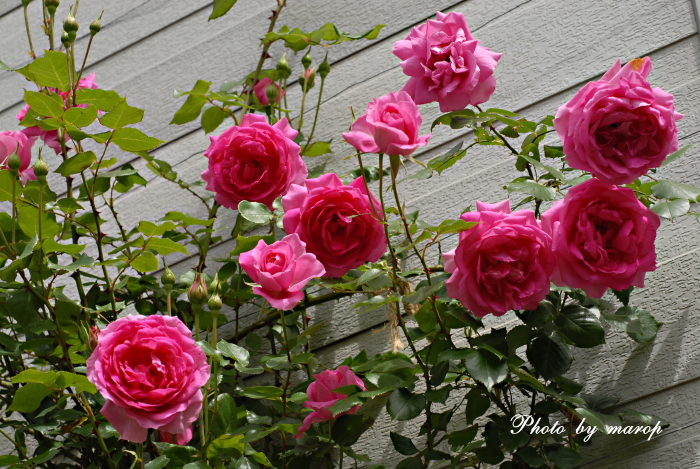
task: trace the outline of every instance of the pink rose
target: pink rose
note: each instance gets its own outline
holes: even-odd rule
[[[160,441],[162,442],[184,446],[192,440],[193,434],[193,427],[191,424],[183,433],[173,434],[166,431],[159,431],[159,437]]]
[[[438,12],[435,20],[429,20],[425,23],[413,28],[408,37],[395,43],[393,53],[402,60],[401,66],[405,74],[411,77],[401,90],[408,93],[418,105],[438,101],[442,112],[454,111],[463,109],[468,105],[478,105],[488,100],[495,90],[496,84],[493,72],[502,54],[492,52],[487,48],[479,45],[479,41],[473,38],[462,13],[453,12],[446,14]]]
[[[236,210],[240,201],[261,202],[272,209],[272,203],[279,197],[286,194],[292,184],[302,184],[309,172],[300,157],[300,147],[292,141],[299,133],[290,127],[285,117],[271,127],[263,116],[248,113],[242,118],[240,126],[232,126],[217,137],[211,136],[211,144],[204,154],[209,160],[208,169],[202,173],[203,180],[207,182],[206,190],[216,192],[216,202],[228,208]]]
[[[417,106],[406,92],[402,91],[398,93],[393,92],[369,103],[365,114],[356,120],[352,125],[350,132],[342,134],[345,140],[361,152],[370,153],[382,153],[390,155],[400,155],[407,156],[414,152],[418,147],[426,145],[430,136],[418,136],[422,118]]]
[[[446,283],[448,296],[459,300],[479,318],[489,314],[500,316],[510,310],[535,309],[550,291],[550,278],[555,266],[555,260],[551,250],[551,237],[541,229],[533,211],[521,210],[511,213],[509,200],[496,204],[488,204],[477,201],[477,211],[464,213],[460,219],[469,222],[478,222],[472,229],[461,232],[458,247],[453,251],[443,254],[445,271],[453,273]]]
[[[658,216],[638,201],[631,189],[608,185],[594,178],[570,188],[564,199],[558,202],[541,216],[543,228],[552,236],[554,253],[558,264],[551,281],[558,285],[583,289],[589,296],[600,298],[609,287],[619,291],[632,286],[643,287],[645,273],[656,270],[655,239],[660,220]]]
[[[87,362],[87,377],[107,400],[100,413],[119,431],[122,439],[141,443],[146,440],[148,427],[172,434],[183,434],[197,418],[202,407],[203,396],[200,389],[209,379],[209,367],[204,352],[194,343],[190,330],[176,317],[154,315],[148,316],[127,316],[116,320],[101,331],[98,344]]]
[[[36,180],[31,163],[31,150],[37,137],[30,137],[22,132],[10,131],[2,131],[0,134],[0,169],[7,169],[7,160],[16,150],[21,163],[19,174],[23,184],[30,180]]]
[[[270,245],[266,244],[264,240],[260,240],[254,250],[240,254],[240,265],[256,284],[260,285],[253,288],[253,292],[267,299],[273,307],[282,310],[291,310],[304,298],[303,287],[313,278],[320,277],[325,274],[325,269],[312,253],[306,253],[306,244],[302,242],[297,234],[293,233]]]
[[[313,412],[306,416],[303,423],[299,428],[295,438],[301,438],[305,432],[309,430],[312,424],[331,420],[342,415],[355,413],[359,409],[359,405],[352,408],[335,416],[329,409],[337,402],[347,397],[347,395],[333,392],[333,390],[344,386],[355,385],[359,387],[363,390],[367,390],[362,381],[348,366],[341,366],[334,370],[327,370],[315,375],[316,380],[308,386],[307,393],[309,400],[304,403],[305,407],[313,410]]]
[[[267,96],[267,89],[273,81],[271,78],[266,77],[259,80],[257,84],[254,87],[254,92],[259,101],[263,105],[269,105],[270,103],[269,99]],[[277,83],[275,83],[278,95],[274,102],[278,103],[283,98],[285,94],[284,90],[281,89]]]
[[[643,59],[634,59],[621,68],[619,59],[601,79],[584,85],[569,102],[558,109],[553,125],[562,141],[567,163],[574,168],[590,172],[593,176],[609,184],[626,184],[632,182],[652,168],[659,167],[667,156],[678,149],[678,140],[676,122],[684,116],[674,111],[673,96],[657,87],[653,89],[646,79],[652,68],[651,60],[647,56]]]
[[[297,233],[306,246],[308,252],[313,253],[323,265],[327,276],[339,277],[367,262],[377,261],[386,251],[387,243],[383,227],[374,210],[382,217],[383,212],[381,206],[370,192],[369,198],[362,177],[358,178],[349,185],[345,186],[336,174],[328,173],[314,179],[308,179],[305,186],[292,185],[288,194],[281,200],[285,213],[283,221],[285,232],[290,233]]]

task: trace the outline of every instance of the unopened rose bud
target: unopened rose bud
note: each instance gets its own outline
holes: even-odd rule
[[[280,79],[287,79],[291,75],[292,71],[290,66],[286,58],[286,52],[280,59],[277,63],[276,68],[278,75]]]
[[[307,90],[307,91],[314,87],[315,83],[315,79],[316,73],[315,68],[311,68],[313,69],[308,69],[301,75],[299,79],[301,86]]]
[[[72,41],[71,40],[70,34],[68,32],[64,31],[61,36],[61,43],[67,48],[68,48]]]
[[[44,5],[46,8],[50,16],[52,16],[55,14],[56,10],[60,4],[60,0],[44,0]]]
[[[188,292],[188,298],[192,304],[200,306],[204,304],[207,300],[208,294],[208,290],[205,282],[203,278],[200,273],[197,273],[194,282],[192,286]]]
[[[220,282],[218,276],[218,272],[217,272],[209,286],[209,289],[213,295],[217,294],[220,290]]]
[[[279,92],[277,87],[275,83],[273,81],[266,89],[266,95],[270,103],[274,103],[278,101]]]
[[[22,163],[16,151],[7,159],[7,165],[9,169],[11,174],[15,177],[17,176]]]
[[[305,69],[308,69],[310,66],[312,62],[312,57],[309,50],[302,58],[301,61]]]
[[[322,80],[324,80],[330,71],[331,69],[330,65],[327,59],[327,54],[323,62],[319,65],[318,69],[318,73],[320,76]]]
[[[42,181],[43,179],[44,181],[49,172],[49,168],[41,156],[36,162],[33,167],[34,173],[38,180]]]
[[[101,332],[99,328],[95,326],[92,326],[89,331],[89,344],[88,344],[91,350],[94,350],[97,346],[99,338],[100,332]]]
[[[175,282],[175,276],[174,274],[165,262],[165,259],[164,262],[165,268],[161,277],[161,281],[164,286],[172,288]]]
[[[218,294],[219,293],[215,293],[209,298],[208,305],[210,310],[213,316],[217,316],[222,308],[223,305],[222,300]]]
[[[69,14],[64,21],[63,26],[63,30],[70,33],[70,32],[74,32],[78,31],[79,27],[79,25],[75,17],[71,14]]]
[[[97,19],[91,23],[89,27],[91,36],[94,36],[101,31],[101,21],[99,17],[98,19]]]

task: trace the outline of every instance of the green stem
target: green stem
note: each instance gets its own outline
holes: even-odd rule
[[[16,221],[17,217],[16,202],[16,188],[17,176],[12,177],[12,227],[11,236],[13,245],[16,241]]]
[[[54,49],[54,29],[55,17],[55,13],[51,14],[50,15],[49,21],[50,21],[48,30],[49,32],[50,50],[53,51]]]
[[[339,446],[340,454],[339,465],[339,469],[343,469],[344,457],[344,450],[343,446]]]
[[[30,54],[33,59],[36,59],[36,53],[35,55],[30,29],[28,15],[28,5],[24,5],[24,14],[25,26],[27,34],[29,44],[30,48]]]
[[[172,315],[172,303],[171,298],[172,290],[172,286],[168,284],[169,285],[165,285],[166,295],[167,315],[170,316]]]
[[[84,408],[88,414],[88,418],[94,429],[97,440],[100,447],[104,453],[106,457],[110,469],[116,469],[116,465],[112,460],[108,449],[106,445],[100,430],[98,422],[97,422],[91,407],[84,392],[80,392],[79,396],[82,402]]]
[[[310,144],[314,135],[318,119],[319,112],[320,108],[324,85],[325,80],[326,79],[322,77],[316,106],[314,119],[311,132],[309,136],[306,140],[307,142],[301,152],[302,156]]]
[[[304,117],[305,103],[308,91],[307,88],[309,80],[305,75],[305,71],[304,73],[303,88],[303,92],[301,104],[299,121],[297,131],[301,134],[303,123]]]

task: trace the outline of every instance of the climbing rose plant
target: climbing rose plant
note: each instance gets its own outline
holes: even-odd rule
[[[342,42],[375,39],[383,26],[353,36],[329,23],[312,32],[274,26],[287,2],[278,0],[257,66],[214,90],[211,82],[197,81],[170,123],[178,126],[198,119],[211,144],[200,157],[207,167],[200,179],[188,180],[152,151],[165,143],[135,127],[145,114],[84,70],[89,57],[76,57],[77,3],[59,29],[56,0],[43,0],[47,50],[29,50],[34,60],[20,69],[2,68],[27,79],[18,126],[0,133],[0,285],[2,434],[13,449],[0,462],[11,467],[292,469],[348,467],[423,469],[430,467],[570,468],[584,460],[578,452],[589,440],[575,430],[583,420],[603,434],[613,423],[667,427],[663,418],[618,407],[614,398],[583,393],[587,384],[568,377],[575,355],[586,366],[585,349],[599,347],[616,328],[643,345],[653,341],[661,324],[647,311],[634,305],[634,288],[644,287],[646,274],[656,269],[655,239],[662,220],[686,216],[700,189],[649,175],[687,150],[679,147],[673,96],[646,81],[653,68],[649,57],[614,63],[600,79],[585,85],[553,115],[532,122],[516,113],[484,105],[497,89],[500,57],[472,35],[462,13],[439,13],[395,43],[393,50],[407,79],[403,87],[372,99],[358,118],[348,109],[348,130],[334,147],[352,155],[359,169],[338,175],[313,159],[324,154],[333,162],[331,142],[315,139],[325,82],[333,70],[321,51]],[[413,181],[440,186],[443,173],[459,166],[470,148],[485,145],[510,155],[518,175],[494,201],[477,193],[475,206],[457,203],[444,221],[407,209],[401,189]],[[383,308],[390,339],[384,354],[326,358],[316,352],[348,312],[338,309],[328,319],[312,307],[350,296],[360,314]],[[161,182],[201,205],[196,213],[167,212],[158,220],[126,225],[119,220],[120,194]],[[447,126],[465,140],[432,160],[420,152],[431,147],[419,105],[437,102],[442,113],[429,127]],[[395,423],[388,436],[396,452],[377,462],[361,452],[382,428],[365,435],[384,411]],[[567,431],[562,435],[540,435],[530,426],[512,433],[514,416],[532,416],[540,425],[559,421]],[[235,2],[215,2],[211,19],[224,16]],[[89,24],[89,41],[100,41],[101,19]],[[271,45],[287,51],[273,62]],[[233,220],[227,228],[216,219]]]

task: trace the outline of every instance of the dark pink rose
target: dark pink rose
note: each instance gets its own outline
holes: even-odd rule
[[[371,205],[381,217],[383,213],[381,206],[373,195],[368,196],[362,177],[358,178],[349,185],[345,186],[336,174],[328,173],[314,179],[308,179],[305,186],[292,185],[288,193],[281,201],[285,212],[283,222],[286,233],[297,233],[306,246],[307,252],[313,253],[323,265],[328,277],[339,277],[367,262],[377,261],[386,251],[387,243],[383,227]]]
[[[260,240],[253,250],[241,254],[239,260],[242,268],[254,282],[260,285],[253,287],[253,292],[267,299],[274,308],[281,310],[291,310],[304,298],[303,287],[313,278],[320,277],[325,274],[325,269],[312,253],[306,253],[306,244],[302,242],[297,234],[293,233],[270,245],[266,244],[264,240]]]
[[[274,81],[270,78],[267,77],[260,79],[254,87],[254,92],[260,103],[264,105],[269,105],[270,103],[269,99],[267,95],[267,89],[272,82]],[[283,98],[285,94],[284,90],[281,89],[277,83],[275,83],[278,95],[274,102],[278,103]]]
[[[629,188],[608,185],[594,178],[570,188],[564,199],[555,203],[553,207],[544,213],[541,218],[543,227],[552,237],[557,264],[552,280],[557,285],[583,289],[589,296],[600,298],[609,287],[619,291],[632,286],[643,287],[645,274],[656,269],[655,240],[660,221],[659,217],[640,202]]]
[[[183,432],[178,434],[174,434],[164,431],[159,431],[159,436],[160,442],[162,442],[184,446],[192,440],[193,434],[193,426],[191,425]]]
[[[643,59],[634,59],[621,68],[619,59],[601,79],[584,85],[569,102],[558,109],[554,123],[555,128],[562,142],[567,163],[574,168],[590,172],[593,176],[609,184],[626,184],[632,182],[652,168],[659,167],[667,156],[678,149],[678,139],[676,121],[684,116],[674,111],[674,97],[657,87],[653,89],[646,79],[652,68],[651,60],[647,56]]]
[[[401,66],[405,74],[411,77],[402,89],[412,96],[417,105],[438,101],[442,112],[454,111],[463,109],[468,105],[477,105],[487,101],[495,90],[496,84],[493,72],[502,54],[492,52],[487,48],[479,45],[479,41],[473,38],[462,13],[453,12],[446,14],[438,12],[436,18],[413,28],[408,37],[395,43],[393,53],[402,60]]]
[[[190,330],[176,317],[154,315],[148,316],[127,316],[116,320],[101,331],[97,347],[87,362],[87,376],[107,401],[100,412],[119,432],[122,439],[134,442],[144,442],[149,428],[173,434],[185,433],[198,416],[202,407],[203,396],[200,389],[209,379],[209,367],[204,352],[194,343]]]
[[[555,260],[551,250],[551,237],[541,229],[533,211],[521,210],[511,213],[509,200],[496,204],[488,204],[477,201],[477,211],[464,213],[460,219],[469,222],[478,222],[475,226],[460,233],[459,243],[456,249],[443,255],[445,271],[453,273],[446,284],[448,296],[459,300],[479,318],[489,314],[500,316],[510,310],[535,309],[550,291],[550,278],[555,266]]]
[[[363,390],[367,390],[362,381],[348,366],[341,366],[334,370],[327,370],[315,375],[316,380],[308,386],[307,393],[309,400],[304,403],[305,407],[313,410],[313,412],[306,416],[303,423],[299,428],[295,438],[301,438],[305,432],[309,430],[312,424],[331,420],[342,415],[355,413],[359,409],[359,405],[352,408],[335,416],[329,409],[337,402],[347,397],[347,395],[333,392],[333,390],[344,386],[355,385],[359,387]]]
[[[353,123],[350,132],[342,134],[345,140],[361,152],[370,153],[380,153],[406,156],[411,154],[419,147],[426,145],[431,135],[418,136],[422,118],[417,106],[406,92],[402,91],[398,93],[394,92],[369,102],[366,112]]]
[[[247,114],[242,118],[240,126],[232,126],[217,137],[211,136],[211,144],[204,154],[209,160],[208,169],[202,173],[203,180],[207,182],[206,190],[216,192],[216,202],[228,208],[236,210],[240,201],[261,202],[272,209],[272,203],[279,197],[286,194],[292,184],[302,184],[309,172],[300,157],[300,147],[292,141],[299,133],[290,127],[285,117],[271,127],[262,115]]]
[[[31,163],[31,150],[36,140],[36,137],[30,137],[22,132],[8,131],[2,131],[0,134],[0,169],[7,169],[7,160],[16,150],[21,163],[19,174],[23,184],[28,180],[36,180]]]

